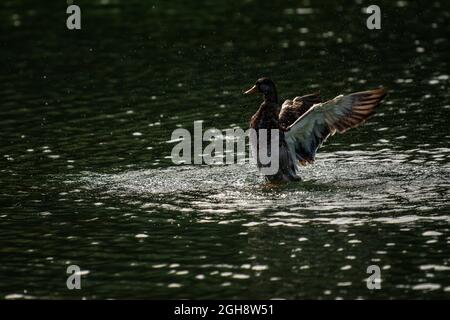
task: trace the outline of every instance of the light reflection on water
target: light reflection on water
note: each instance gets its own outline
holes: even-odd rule
[[[410,162],[411,152],[401,154],[386,150],[373,152],[362,151],[322,153],[315,165],[303,169],[303,182],[294,184],[271,186],[262,181],[253,167],[248,165],[214,166],[187,166],[122,172],[114,174],[81,173],[63,182],[72,190],[83,190],[79,199],[84,199],[83,193],[97,193],[102,201],[132,208],[133,213],[125,213],[120,219],[140,221],[139,233],[134,235],[138,242],[138,246],[149,247],[161,245],[160,227],[180,230],[170,238],[183,247],[169,246],[167,259],[183,249],[196,259],[183,262],[182,254],[172,264],[158,257],[150,267],[162,274],[166,273],[170,280],[155,284],[175,290],[173,294],[182,297],[189,297],[187,285],[198,288],[204,297],[218,297],[222,294],[238,297],[231,288],[253,286],[251,279],[258,279],[268,291],[252,291],[253,296],[263,298],[308,297],[312,291],[318,297],[371,297],[364,287],[365,269],[370,263],[380,265],[382,272],[396,279],[397,285],[382,282],[391,296],[414,296],[414,292],[447,292],[449,287],[440,282],[450,268],[447,247],[450,242],[448,223],[449,171],[448,165]],[[295,275],[297,285],[307,289],[309,294],[301,290],[294,294],[283,283]],[[203,282],[230,289],[212,294]],[[399,259],[408,259],[408,273],[404,273],[397,265]],[[316,278],[323,272],[330,280],[323,282]],[[433,264],[428,262],[427,252],[434,252]],[[427,152],[427,156],[443,153],[443,149]],[[416,277],[412,282],[399,280],[411,277],[411,271]],[[233,234],[224,233],[222,229],[233,230]],[[435,278],[442,279],[437,283],[432,282]],[[386,297],[381,291],[379,297]],[[104,211],[118,209],[113,207]]]
[[[73,175],[53,175],[49,179],[59,192],[51,201],[58,205],[48,211],[37,213],[46,225],[46,232],[32,244],[24,237],[27,261],[37,269],[45,267],[47,271],[73,263],[81,263],[90,272],[85,281],[86,297],[191,297],[193,291],[201,298],[246,297],[239,289],[251,290],[248,294],[257,298],[297,298],[314,296],[323,298],[396,297],[421,296],[424,292],[431,297],[439,297],[450,288],[446,281],[449,268],[448,246],[450,242],[448,205],[449,191],[449,166],[445,165],[410,162],[408,153],[403,155],[386,150],[382,152],[353,151],[351,159],[346,152],[322,153],[316,164],[303,169],[304,182],[277,186],[268,186],[258,177],[255,169],[249,165],[213,166],[189,166],[136,170],[105,174],[83,172]],[[383,275],[383,291],[369,291],[365,287],[366,269],[369,264],[379,265]],[[33,277],[30,287],[38,297],[68,296],[63,290],[48,296],[41,287],[32,286],[41,282]],[[61,252],[61,243],[82,253]],[[35,254],[45,246],[46,258]],[[28,295],[11,295],[7,298],[26,298]],[[17,243],[16,237],[9,237],[7,243]]]
[[[302,172],[303,182],[298,184],[288,184],[272,185],[264,182],[252,165],[206,166],[176,166],[160,169],[129,171],[116,174],[106,174],[86,173],[74,176],[72,180],[64,181],[68,184],[83,184],[84,188],[126,201],[131,197],[144,197],[156,198],[167,195],[176,203],[180,200],[179,206],[171,205],[173,210],[183,210],[215,213],[214,209],[227,212],[253,212],[270,211],[282,207],[290,211],[312,212],[316,214],[322,212],[354,214],[345,211],[360,207],[365,212],[381,210],[377,216],[382,215],[385,207],[389,205],[387,212],[408,212],[412,209],[431,210],[447,206],[450,167],[446,165],[425,164],[416,164],[418,157],[414,157],[413,162],[407,160],[412,156],[405,154],[393,153],[386,149],[377,152],[361,151],[326,153],[321,154],[316,164],[305,167]],[[160,207],[161,203],[144,202],[142,208]],[[442,149],[434,151],[442,156]],[[189,207],[182,207],[186,203],[190,203]],[[418,209],[417,204],[422,204]]]

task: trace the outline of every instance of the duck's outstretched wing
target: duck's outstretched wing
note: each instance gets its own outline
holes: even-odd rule
[[[322,102],[320,95],[321,94],[317,92],[312,94],[296,97],[292,100],[286,100],[282,105],[279,116],[279,121],[280,125],[286,128],[293,124],[294,122],[306,112],[315,104]]]
[[[378,89],[350,94],[345,96],[341,95],[331,100],[315,105],[311,108],[291,125],[285,133],[285,138],[290,150],[301,163],[310,162],[314,161],[317,150],[328,137],[336,132],[342,133],[361,124],[374,115],[375,109],[386,95],[385,89]]]

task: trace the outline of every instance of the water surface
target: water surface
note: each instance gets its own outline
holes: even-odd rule
[[[378,298],[450,298],[450,133],[448,123],[450,108],[448,52],[449,44],[450,7],[446,1],[379,1],[383,16],[381,31],[368,31],[362,11],[367,2],[289,1],[265,4],[260,1],[228,1],[219,5],[203,2],[78,1],[82,9],[82,31],[68,31],[65,27],[65,3],[38,5],[31,1],[6,1],[0,5],[1,84],[0,121],[1,128],[0,153],[0,294],[2,298],[280,298],[363,299]],[[170,159],[172,130],[180,127],[191,129],[195,120],[203,120],[204,128],[245,128],[260,102],[257,98],[242,97],[242,92],[262,75],[273,77],[283,98],[320,90],[325,98],[384,85],[390,94],[376,116],[363,127],[332,137],[321,150],[314,165],[302,168],[303,182],[277,186],[266,186],[252,165],[174,165]],[[66,268],[73,263],[84,269],[81,291],[66,289]],[[383,284],[381,290],[367,290],[366,282],[368,265],[379,265]]]

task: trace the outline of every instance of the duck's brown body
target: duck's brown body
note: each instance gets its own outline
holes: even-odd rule
[[[251,119],[250,124],[251,128],[255,129],[257,136],[257,164],[260,169],[266,166],[262,164],[259,158],[259,138],[261,129],[267,129],[268,139],[268,144],[264,151],[272,160],[276,159],[278,163],[278,170],[273,174],[264,174],[269,181],[285,181],[300,180],[298,174],[299,164],[313,163],[316,151],[328,136],[332,135],[337,131],[341,133],[362,123],[374,114],[374,109],[378,106],[385,95],[384,89],[379,89],[351,94],[347,96],[339,96],[322,104],[318,93],[308,95],[285,101],[280,108],[277,93],[274,82],[267,78],[257,80],[256,85],[245,93],[261,92],[264,96],[264,101]],[[276,154],[271,154],[270,137],[273,129],[277,129],[279,133],[279,143],[273,149]]]
[[[318,93],[296,98],[292,101],[288,100],[283,104],[283,108],[281,108],[278,102],[278,98],[276,89],[264,95],[264,100],[257,112],[252,116],[250,123],[250,127],[256,130],[258,135],[260,129],[267,129],[269,134],[268,139],[267,153],[271,156],[276,156],[278,161],[278,170],[276,174],[264,176],[270,181],[285,181],[302,180],[297,174],[298,165],[295,158],[291,156],[289,148],[285,138],[285,133],[288,127],[298,119],[316,103],[322,102]],[[269,154],[271,149],[270,140],[270,129],[278,129],[279,136],[278,155],[273,155]],[[257,163],[260,168],[263,166],[257,156]]]

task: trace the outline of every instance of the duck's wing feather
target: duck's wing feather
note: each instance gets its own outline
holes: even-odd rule
[[[279,116],[279,122],[282,127],[286,128],[293,124],[294,122],[306,112],[315,104],[322,102],[319,92],[303,96],[296,97],[292,100],[286,100],[282,105]]]
[[[337,132],[342,133],[361,124],[374,115],[376,109],[386,94],[385,89],[378,89],[339,96],[326,102],[317,104],[312,107],[291,125],[285,133],[285,138],[290,150],[301,163],[314,161],[316,152],[323,142],[331,135]]]

